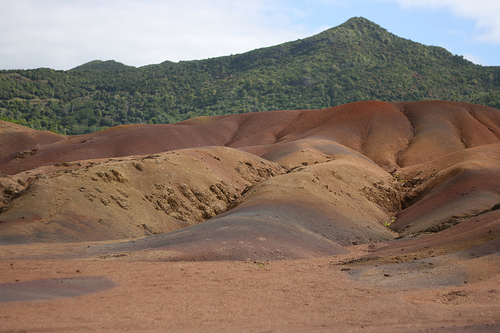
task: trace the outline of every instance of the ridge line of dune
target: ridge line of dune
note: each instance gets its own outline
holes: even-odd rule
[[[410,138],[408,138],[406,146],[395,154],[395,162],[398,167],[399,168],[403,168],[402,167],[400,159],[402,155],[406,152],[411,145],[415,137],[416,132],[414,124],[410,118],[406,113],[407,107],[407,103],[395,103],[400,111],[408,121],[412,129],[412,133]]]
[[[231,134],[231,136],[224,144],[224,146],[229,147],[235,142],[237,142],[238,136],[238,135],[241,131],[242,128],[248,123],[252,116],[252,114],[247,113],[242,117],[242,121],[238,122],[237,126],[236,127]]]
[[[500,131],[499,133],[495,132],[495,131],[485,124],[480,120],[478,119],[472,108],[468,107],[466,109],[476,121],[486,128],[489,131],[494,134],[497,138],[500,143]]]
[[[286,136],[287,135],[283,133],[286,133],[292,125],[295,122],[304,114],[309,111],[315,111],[313,110],[302,110],[299,112],[295,113],[293,119],[289,120],[287,124],[284,126],[282,128],[278,134],[277,132],[275,136],[276,140],[275,143],[279,143],[284,136]]]

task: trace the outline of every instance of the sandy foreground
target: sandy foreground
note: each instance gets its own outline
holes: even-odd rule
[[[167,331],[212,332],[222,331],[235,332],[305,332],[328,331],[351,332],[497,332],[500,328],[500,293],[499,256],[495,254],[474,259],[449,262],[444,258],[427,258],[416,262],[419,269],[397,273],[386,265],[338,264],[353,256],[355,251],[348,255],[302,260],[243,262],[159,262],[92,259],[28,260],[0,260],[0,295],[5,302],[0,303],[1,332]],[[23,283],[28,285],[21,288],[25,292],[7,293]],[[441,275],[447,279],[441,286],[433,286]],[[20,251],[37,251],[34,244]],[[356,255],[361,254],[364,246],[359,246]]]

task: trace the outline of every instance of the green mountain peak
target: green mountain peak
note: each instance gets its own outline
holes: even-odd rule
[[[79,71],[98,70],[102,71],[107,70],[116,70],[133,69],[134,67],[123,64],[123,63],[112,60],[103,61],[99,60],[95,60],[91,61],[71,69],[73,71]]]

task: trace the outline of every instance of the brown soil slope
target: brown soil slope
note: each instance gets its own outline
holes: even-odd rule
[[[189,149],[155,155],[129,157],[118,160],[98,160],[64,164],[59,167],[45,167],[0,178],[5,194],[0,226],[0,243],[7,244],[30,242],[45,242],[116,239],[121,238],[140,237],[167,232],[186,227],[222,213],[231,207],[244,189],[262,180],[286,172],[277,164],[238,150],[221,147],[202,149]]]
[[[36,154],[39,148],[43,146],[48,145],[55,142],[64,140],[65,137],[51,132],[41,131],[37,131],[24,126],[2,121],[0,121],[0,165],[14,159],[21,159]]]
[[[348,252],[349,246],[390,240],[399,235],[408,236],[439,231],[498,208],[500,201],[500,114],[498,110],[478,105],[449,102],[428,101],[408,103],[361,102],[320,110],[267,112],[195,119],[173,125],[147,125],[123,126],[92,134],[61,139],[37,147],[32,154],[5,154],[1,168],[5,174],[1,179],[4,195],[0,227],[0,241],[4,244],[36,242],[87,241],[133,238],[156,235],[142,240],[105,247],[107,251],[125,253],[135,256],[149,248],[155,248],[155,260],[242,260],[307,258]]]

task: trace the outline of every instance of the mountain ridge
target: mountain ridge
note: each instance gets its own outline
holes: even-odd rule
[[[117,125],[133,123],[173,123],[199,116],[211,116],[259,111],[305,109],[316,109],[365,100],[377,100],[399,102],[432,99],[467,102],[500,108],[500,67],[486,67],[475,64],[440,47],[423,45],[397,36],[369,20],[358,17],[313,36],[239,54],[201,60],[182,61],[177,63],[166,61],[161,63],[135,68],[113,61],[97,61],[78,66],[88,70],[55,71],[50,69],[40,69],[20,71],[0,71],[0,117],[37,129],[51,130],[64,134],[79,134],[93,132]]]
[[[100,60],[94,60],[92,61],[91,61],[70,69],[72,71],[76,71],[81,70],[79,71],[94,70],[120,70],[136,68],[134,66],[130,66],[114,60],[108,60],[104,61]]]

